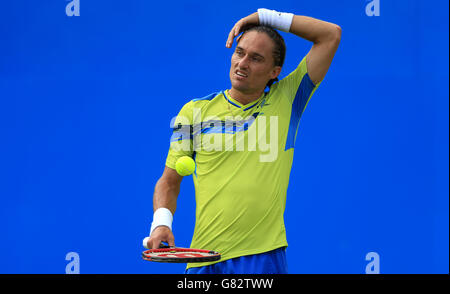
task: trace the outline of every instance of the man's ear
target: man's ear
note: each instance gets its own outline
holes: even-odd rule
[[[271,79],[273,79],[277,78],[281,71],[282,67],[280,66],[275,66],[272,71],[271,74]]]

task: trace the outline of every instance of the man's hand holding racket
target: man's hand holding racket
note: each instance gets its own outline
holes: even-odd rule
[[[145,240],[143,246],[149,249],[156,249],[160,248],[162,242],[163,242],[167,243],[169,247],[175,247],[174,236],[170,228],[166,226],[158,226],[152,232],[150,237],[143,239]]]
[[[220,260],[221,256],[220,253],[214,251],[201,249],[181,248],[175,247],[174,238],[173,234],[169,227],[165,226],[159,226],[153,230],[151,236],[144,238],[143,245],[150,250],[142,251],[142,257],[144,260],[160,262],[179,263],[202,262],[213,261]],[[166,247],[162,242],[169,244]]]
[[[166,226],[158,226],[152,230],[151,236],[143,239],[143,246],[150,250],[142,251],[142,258],[148,261],[178,263],[203,262],[220,260],[221,256],[218,252],[210,250],[201,249],[181,248],[175,247],[174,236],[170,228]],[[164,245],[163,242],[167,243],[168,247]]]

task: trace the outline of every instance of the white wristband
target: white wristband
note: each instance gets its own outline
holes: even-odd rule
[[[294,14],[290,13],[286,13],[280,12],[273,10],[269,10],[264,8],[260,8],[259,10],[258,8],[258,13],[259,21],[261,25],[266,25],[285,32],[289,32],[292,22]]]
[[[153,217],[153,221],[151,226],[150,235],[151,235],[154,229],[160,226],[168,226],[171,231],[172,229],[173,216],[169,209],[165,208],[158,208],[154,213]]]

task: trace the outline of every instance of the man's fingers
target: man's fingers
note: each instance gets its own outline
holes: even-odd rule
[[[256,12],[246,17],[241,19],[237,22],[236,23],[230,32],[227,40],[226,47],[231,48],[231,46],[233,42],[234,37],[238,36],[239,34],[250,26],[259,24],[259,20],[258,13]]]
[[[161,241],[162,240],[155,239],[153,240],[152,241],[151,245],[152,247],[150,248],[154,249],[158,249],[160,247]]]
[[[228,36],[227,43],[226,42],[226,47],[231,48],[232,42],[233,44],[234,35],[235,27],[233,27]]]
[[[235,38],[238,34],[239,35],[241,29],[241,25],[236,24],[235,30],[234,32],[234,36]]]
[[[228,38],[226,45],[226,47],[231,48],[231,46],[235,37],[238,36],[241,31],[246,25],[245,21],[240,20],[240,21],[237,22],[230,32]]]
[[[170,247],[175,247],[175,244],[173,235],[172,235],[168,238],[167,242]]]

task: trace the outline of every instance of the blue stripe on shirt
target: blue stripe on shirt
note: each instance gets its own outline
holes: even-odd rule
[[[310,96],[315,86],[311,80],[308,74],[306,73],[303,78],[296,93],[292,106],[289,126],[288,133],[285,146],[285,150],[292,148],[294,148],[297,131],[300,119],[303,112]]]

